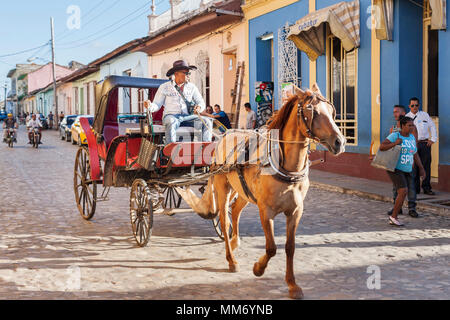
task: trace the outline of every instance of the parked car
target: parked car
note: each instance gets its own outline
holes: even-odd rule
[[[91,127],[92,127],[94,119],[94,118],[95,117],[91,116],[82,115],[77,117],[72,125],[71,130],[71,134],[72,144],[78,144],[79,146],[88,144],[87,143],[87,139],[85,134],[81,126],[80,122],[80,118],[87,118]]]
[[[60,122],[59,133],[61,140],[65,140],[66,142],[70,142],[71,140],[71,128],[73,124],[78,116],[76,115],[70,115],[65,117],[61,123]]]
[[[2,121],[6,119],[7,119],[7,112],[5,110],[1,110],[0,113],[0,121]]]
[[[141,119],[145,120],[146,119],[146,115],[144,114],[122,114],[118,116],[118,119],[119,123],[130,123],[139,124]]]

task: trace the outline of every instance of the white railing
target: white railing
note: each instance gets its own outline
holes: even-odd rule
[[[160,15],[154,18],[150,32],[153,33],[169,25],[174,22],[183,18],[195,12],[213,5],[216,2],[220,2],[217,0],[183,0],[180,4],[174,5],[173,10],[173,20],[172,17],[172,10],[170,9],[166,11]]]

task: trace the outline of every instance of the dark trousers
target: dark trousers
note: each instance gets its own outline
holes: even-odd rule
[[[407,179],[408,199],[408,209],[411,210],[415,210],[416,208],[416,197],[417,199],[415,184],[415,179],[416,173],[415,175],[414,167],[413,170],[411,174],[410,175],[406,175]],[[393,188],[393,193],[394,205],[398,194],[397,189],[394,185]]]
[[[431,184],[431,147],[427,147],[427,142],[421,142],[419,141],[417,145],[418,149],[418,154],[426,173],[426,178],[422,181],[422,185],[420,185],[420,179],[419,168],[415,165],[415,185],[416,193],[419,194],[422,186],[423,191],[432,191]]]

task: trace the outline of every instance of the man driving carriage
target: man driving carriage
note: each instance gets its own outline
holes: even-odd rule
[[[187,80],[187,76],[190,75],[190,70],[196,70],[197,67],[188,65],[186,61],[181,60],[174,62],[173,67],[167,72],[167,76],[172,80],[160,86],[156,94],[153,103],[149,100],[144,103],[149,112],[153,113],[158,112],[164,105],[164,110],[163,123],[165,127],[166,135],[166,145],[177,141],[176,131],[181,126],[193,126],[195,130],[195,140],[200,140],[204,142],[212,142],[212,122],[209,118],[200,117],[200,115],[206,108],[206,104],[197,87],[192,83]],[[197,136],[201,131],[201,137]]]

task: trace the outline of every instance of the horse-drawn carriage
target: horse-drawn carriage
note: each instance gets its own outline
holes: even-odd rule
[[[82,118],[80,122],[88,141],[88,147],[81,147],[76,156],[74,172],[74,190],[76,202],[81,216],[86,220],[92,219],[96,211],[97,203],[108,200],[110,187],[131,187],[130,204],[130,216],[133,233],[138,245],[142,247],[147,245],[151,235],[154,212],[170,215],[180,212],[181,198],[174,186],[193,185],[204,186],[208,177],[208,172],[215,143],[211,142],[192,142],[193,128],[181,128],[177,132],[184,141],[164,145],[165,129],[160,123],[161,113],[152,115],[143,115],[134,118],[141,120],[134,127],[120,128],[119,105],[120,90],[127,92],[133,89],[143,92],[146,99],[153,99],[160,85],[164,83],[164,80],[111,76],[97,87],[96,113],[92,129],[87,119]],[[221,236],[220,224],[217,219],[212,221],[217,233]],[[103,191],[99,192],[101,186]]]
[[[156,123],[156,115],[149,115],[140,120],[139,126],[127,129],[122,133],[118,128],[119,88],[147,90],[147,99],[153,99],[163,80],[145,79],[112,76],[106,79],[99,93],[93,131],[86,118],[80,121],[88,141],[88,148],[80,148],[76,157],[74,175],[75,198],[82,217],[87,220],[93,218],[97,202],[106,200],[110,187],[131,187],[130,204],[130,216],[134,236],[139,246],[145,246],[149,240],[153,224],[153,215],[160,207],[162,212],[170,215],[176,213],[181,201],[177,190],[193,210],[204,218],[211,219],[218,216],[223,233],[229,270],[234,273],[239,268],[233,252],[239,245],[239,218],[246,204],[257,204],[266,240],[266,253],[254,264],[253,273],[259,277],[263,275],[270,260],[276,253],[276,245],[274,235],[274,217],[283,212],[286,216],[286,280],[291,298],[298,299],[303,297],[302,289],[296,284],[294,273],[295,234],[303,212],[303,201],[309,189],[308,171],[311,164],[308,158],[309,141],[317,141],[335,155],[345,152],[346,140],[335,123],[336,111],[332,104],[323,96],[315,83],[310,90],[295,89],[294,94],[271,120],[265,132],[231,130],[218,140],[217,145],[213,142],[192,142],[192,131],[180,132],[184,141],[164,145],[165,129]],[[200,200],[189,186],[198,185],[203,187],[204,195]],[[233,230],[231,239],[229,211],[231,197],[235,198],[231,211]],[[262,136],[261,143],[251,144],[248,136]],[[97,187],[103,185],[103,192],[98,196]],[[240,164],[234,160],[242,158],[246,161]],[[238,135],[246,137],[242,140],[236,139]]]

